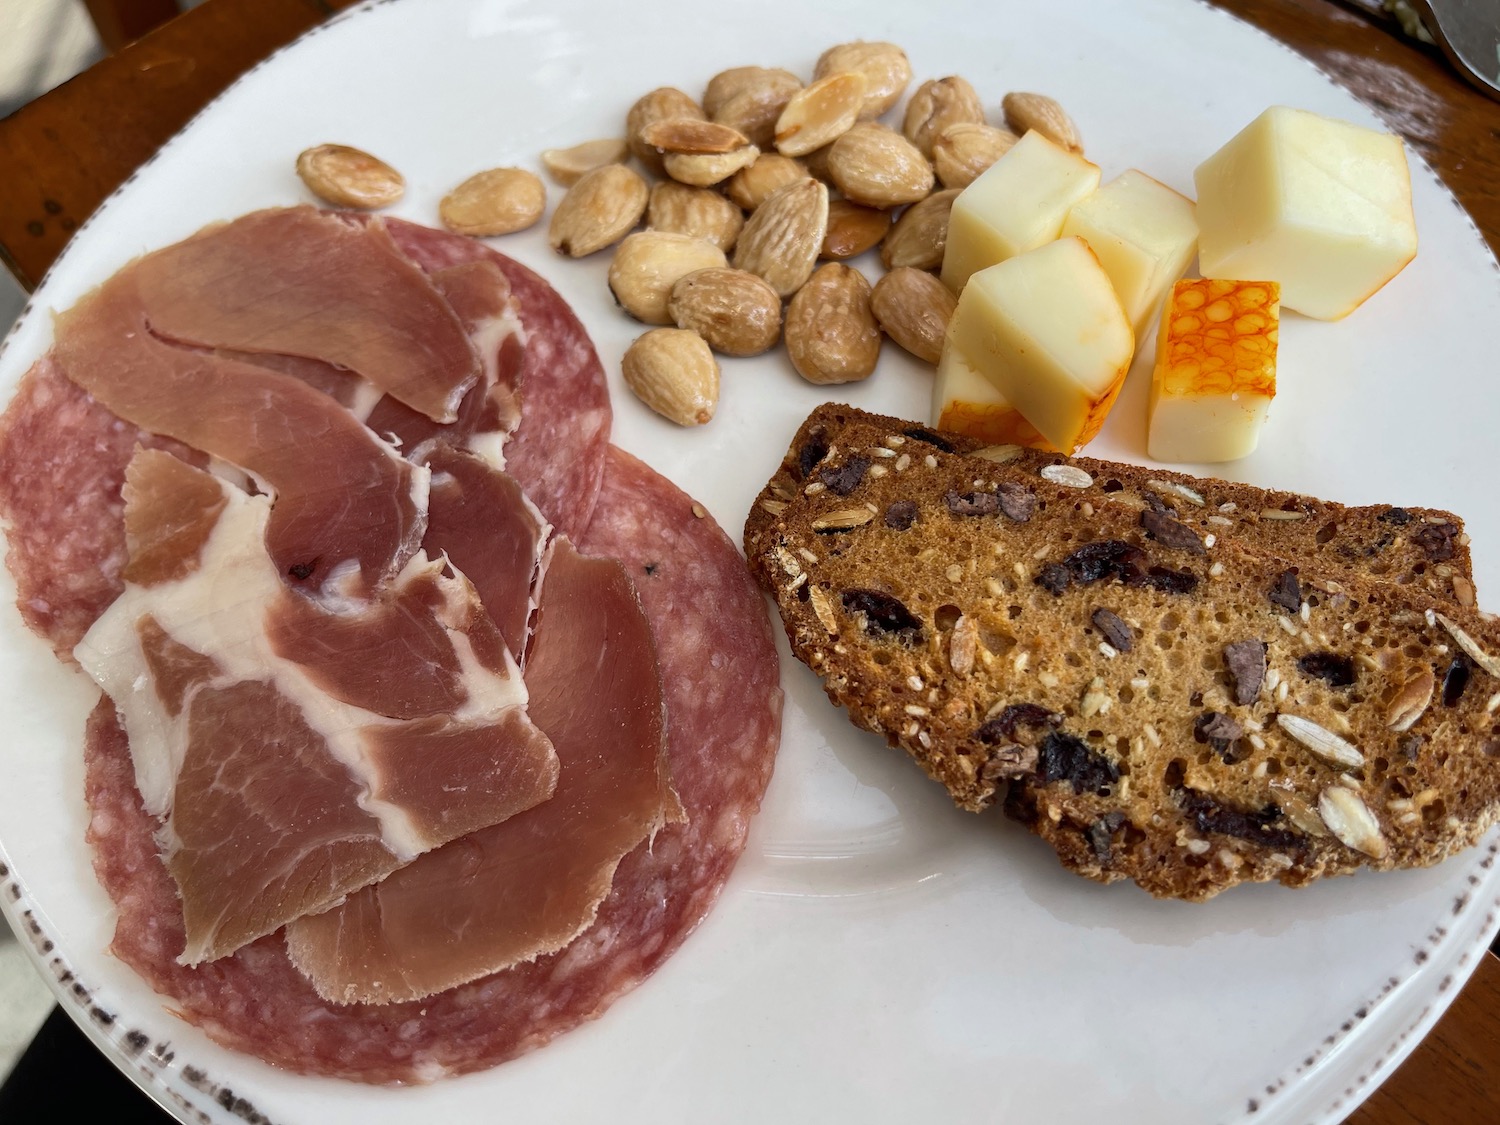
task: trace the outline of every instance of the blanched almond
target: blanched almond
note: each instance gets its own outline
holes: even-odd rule
[[[820,254],[824,259],[845,260],[861,254],[877,245],[891,228],[891,212],[841,200],[830,202],[827,229]]]
[[[539,177],[525,169],[501,168],[480,172],[464,181],[440,202],[439,217],[448,230],[475,237],[491,237],[519,231],[535,224],[545,212],[546,190]]]
[[[298,157],[295,170],[305,185],[319,198],[336,206],[367,210],[389,206],[400,200],[404,193],[404,179],[394,168],[368,153],[353,147],[335,144],[324,144],[304,150]]]
[[[742,270],[725,268],[706,268],[680,278],[673,287],[667,309],[677,326],[698,332],[715,352],[732,356],[751,356],[760,354],[775,345],[780,336],[782,320],[782,302],[776,292],[759,276]]]
[[[940,358],[945,334],[957,303],[951,291],[934,274],[912,267],[898,267],[881,278],[874,287],[871,299],[872,310],[882,329],[902,348],[926,362],[936,365]]]
[[[933,142],[933,161],[938,178],[946,188],[965,188],[998,160],[1018,139],[1013,133],[984,124],[957,121],[943,129]]]
[[[1015,92],[1006,95],[1001,103],[1008,128],[1019,137],[1033,129],[1060,146],[1078,154],[1083,153],[1083,144],[1076,125],[1055,99],[1041,94],[1025,92]]]
[[[788,156],[803,156],[834,141],[856,123],[863,104],[866,88],[866,79],[858,72],[840,72],[815,82],[794,94],[778,119],[775,129],[775,145],[781,153]]]
[[[1423,667],[1406,680],[1388,706],[1386,718],[1388,729],[1400,732],[1408,731],[1426,710],[1434,694],[1436,686],[1435,678],[1430,668]]]
[[[701,187],[708,187],[719,183],[753,163],[760,154],[756,146],[747,144],[739,148],[723,154],[695,154],[667,153],[663,158],[664,172],[678,182]]]
[[[835,186],[851,201],[883,209],[893,208],[925,198],[934,186],[934,170],[920,151],[897,132],[878,122],[861,122],[851,128],[835,141],[829,154],[828,167]]]
[[[947,127],[958,122],[984,123],[983,106],[973,86],[961,77],[951,76],[922,83],[909,101],[904,117],[903,134],[927,157],[931,158],[933,145],[938,135]]]
[[[876,118],[895,106],[912,78],[911,66],[904,50],[892,43],[855,41],[830,48],[819,57],[813,75],[815,81],[839,72],[858,72],[865,78],[867,87],[859,117],[866,120]]]
[[[694,332],[675,328],[658,328],[645,333],[630,345],[622,360],[622,373],[626,383],[645,405],[669,420],[685,426],[704,424],[713,418],[718,398],[720,378],[719,366],[706,342]]]
[[[601,139],[584,142],[564,149],[549,149],[542,152],[541,159],[544,168],[555,182],[565,187],[572,186],[582,175],[595,168],[614,163],[622,163],[629,157],[629,147],[623,139]]]
[[[698,270],[727,265],[723,252],[711,243],[688,235],[649,230],[630,235],[619,246],[609,268],[608,284],[616,300],[629,315],[647,324],[664,325],[673,323],[667,307],[672,288],[679,279]]]
[[[744,223],[744,216],[737,206],[718,192],[664,180],[652,187],[646,217],[648,229],[687,235],[705,240],[726,252],[732,247]]]
[[[737,129],[764,150],[773,146],[776,123],[792,96],[802,89],[802,81],[788,71],[755,67],[745,67],[723,72],[710,82],[705,98],[705,108],[712,120]]]
[[[929,270],[941,267],[945,249],[949,218],[953,202],[960,189],[947,189],[936,192],[905,210],[884,240],[881,255],[883,264],[889,269],[906,266]]]
[[[792,299],[787,311],[784,331],[788,354],[796,370],[808,381],[821,385],[843,383],[865,379],[873,372],[878,361],[881,335],[870,306],[871,287],[859,271],[834,261],[820,267]]]
[[[757,274],[767,281],[780,297],[789,297],[799,289],[811,274],[826,233],[829,205],[826,185],[807,178],[774,191],[749,218],[736,245],[734,263],[736,267]]]
[[[729,198],[746,211],[753,212],[773,192],[786,185],[809,177],[807,170],[798,161],[774,152],[762,152],[752,164],[736,173],[727,183],[724,189]]]
[[[666,154],[672,153],[691,154],[724,154],[744,147],[749,143],[748,139],[736,129],[710,121],[685,118],[675,118],[648,123],[641,131],[640,135],[643,142]]]
[[[1378,821],[1362,798],[1356,793],[1340,784],[1323,789],[1318,802],[1318,812],[1328,828],[1339,841],[1351,848],[1376,859],[1384,859],[1389,847],[1382,835]]]
[[[654,147],[644,140],[642,133],[646,127],[656,122],[678,118],[707,120],[703,110],[683,91],[670,87],[661,87],[649,92],[636,101],[628,112],[626,122],[626,138],[630,151],[645,167],[659,175],[663,174],[663,158]]]
[[[615,164],[595,169],[583,175],[569,190],[554,212],[549,227],[549,242],[553,249],[572,257],[583,257],[617,242],[637,225],[648,203],[649,191],[643,177],[623,165]]]

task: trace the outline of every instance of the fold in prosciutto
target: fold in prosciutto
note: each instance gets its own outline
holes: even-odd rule
[[[125,590],[74,650],[79,663],[113,700],[125,723],[143,805],[161,821],[157,844],[181,894],[186,933],[184,965],[220,957],[308,912],[320,911],[432,849],[545,802],[557,785],[558,759],[548,738],[526,716],[527,688],[470,583],[419,552],[375,599],[315,604],[283,583],[264,546],[272,506],[162,452],[140,451],[127,472],[126,538],[132,549]],[[372,670],[371,654],[395,661],[388,674]]]
[[[429,852],[326,913],[298,919],[285,931],[289,956],[324,998],[337,1003],[387,1003],[418,999],[562,948],[591,923],[623,856],[666,823],[683,819],[667,768],[662,684],[650,628],[633,585],[618,561],[582,557],[566,540],[556,540],[545,572],[537,626],[527,669],[531,719],[552,738],[562,768],[553,799],[504,822]]]
[[[198,346],[311,358],[353,371],[397,400],[439,422],[454,422],[460,401],[481,375],[481,361],[451,301],[395,246],[383,224],[351,222],[335,213],[299,207],[258,211],[230,223],[211,226],[182,241],[141,258],[131,266],[151,330],[162,339]]]
[[[425,521],[427,473],[403,459],[335,401],[293,377],[214,354],[172,346],[155,337],[139,285],[143,259],[131,264],[56,319],[56,356],[66,375],[117,416],[152,433],[168,436],[247,471],[276,498],[267,529],[267,548],[281,575],[314,589],[354,567],[364,590],[372,589],[401,569],[420,543]]]

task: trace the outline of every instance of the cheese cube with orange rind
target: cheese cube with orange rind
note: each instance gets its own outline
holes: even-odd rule
[[[1254,452],[1276,388],[1276,364],[1279,323],[1279,287],[1277,283],[1190,279],[1176,282],[1162,312],[1149,406],[1148,453],[1156,460],[1168,462],[1218,462],[1238,459]]]
[[[945,344],[936,374],[932,411],[932,424],[935,428],[961,434],[996,445],[1007,444],[1049,450],[1053,448],[991,382],[986,379],[949,340]]]
[[[1281,285],[1281,301],[1288,309],[1327,321],[1346,316],[1402,270],[1418,251],[1408,163],[1400,137],[1297,109],[1272,106],[1195,169],[1200,273],[1209,278],[1274,280]]]
[[[949,327],[949,341],[1056,450],[1070,454],[1097,434],[1118,394],[1134,354],[1134,333],[1111,281],[1088,244],[1079,237],[1062,238],[973,274],[961,295]]]

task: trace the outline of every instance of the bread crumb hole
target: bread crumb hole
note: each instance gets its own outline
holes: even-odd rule
[[[951,631],[963,613],[959,607],[950,603],[943,603],[934,611],[933,618],[935,627],[941,631]]]

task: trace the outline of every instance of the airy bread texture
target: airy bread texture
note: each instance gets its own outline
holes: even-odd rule
[[[1003,450],[974,455],[975,443],[845,407],[823,406],[808,419],[745,525],[751,568],[778,603],[793,652],[823,678],[827,693],[856,723],[904,749],[965,808],[978,811],[997,801],[1051,844],[1067,867],[1104,882],[1129,877],[1154,894],[1199,900],[1251,879],[1300,885],[1322,875],[1433,863],[1475,842],[1500,810],[1500,629],[1466,605],[1467,540],[1455,516],[1416,509],[1349,508],[1292,495],[1102,462]]]

